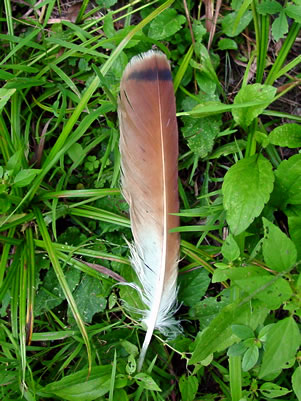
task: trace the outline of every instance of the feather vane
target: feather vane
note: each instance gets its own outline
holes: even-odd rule
[[[155,327],[165,335],[176,334],[178,325],[173,316],[176,305],[177,289],[177,270],[179,247],[179,235],[169,230],[179,225],[179,218],[171,213],[177,213],[179,209],[177,178],[178,180],[178,135],[174,92],[169,63],[164,54],[160,52],[150,51],[132,59],[124,71],[120,87],[119,110],[120,132],[120,143],[123,193],[130,207],[131,226],[135,244],[131,245],[132,264],[140,281],[142,299],[147,308],[143,313],[143,321],[147,329],[138,364],[140,370]]]

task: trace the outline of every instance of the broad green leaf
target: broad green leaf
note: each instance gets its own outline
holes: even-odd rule
[[[193,320],[199,319],[200,330],[202,330],[209,326],[210,323],[218,314],[229,302],[228,298],[222,295],[219,301],[215,298],[209,297],[198,303],[189,309],[189,318]]]
[[[193,354],[188,364],[195,364],[207,358],[208,355],[218,350],[222,350],[224,344],[225,348],[234,343],[236,337],[234,337],[231,328],[232,324],[244,324],[250,326],[254,331],[257,326],[263,322],[266,317],[268,310],[261,305],[263,304],[256,302],[252,303],[252,308],[249,303],[241,303],[237,302],[226,306],[219,312],[206,329],[201,332],[197,337]]]
[[[220,39],[218,43],[218,48],[221,50],[237,50],[238,48],[237,44],[234,40],[230,39]]]
[[[284,124],[275,128],[269,135],[268,139],[271,144],[284,147],[295,148],[301,147],[301,125],[294,123],[290,123],[288,124]]]
[[[173,35],[181,29],[182,25],[186,22],[186,18],[182,15],[178,14],[177,10],[172,9],[168,9],[164,11],[150,23],[148,35],[151,39],[161,40],[165,39]]]
[[[295,245],[297,250],[298,260],[300,260],[301,258],[301,217],[300,215],[298,216],[288,216],[288,221],[289,233],[291,238]]]
[[[139,373],[135,375],[134,379],[136,380],[137,384],[142,385],[143,388],[148,390],[161,391],[160,387],[158,386],[152,377],[144,373]]]
[[[280,39],[285,37],[285,35],[288,31],[288,24],[286,15],[284,10],[282,10],[279,15],[274,21],[272,25],[272,35],[275,40],[276,41],[278,41]]]
[[[207,32],[207,31],[202,21],[201,21],[194,19],[192,24],[192,28],[195,38],[196,41],[201,42],[202,42],[203,37]]]
[[[227,354],[229,356],[240,356],[247,350],[247,346],[243,343],[245,342],[242,342],[234,344],[228,349]]]
[[[227,36],[231,37],[235,37],[237,36],[248,26],[252,19],[252,13],[248,10],[241,18],[237,27],[235,30],[233,29],[235,20],[237,16],[237,12],[230,13],[226,15],[227,16],[223,18],[222,23],[222,27],[223,31]]]
[[[256,83],[257,84],[247,85],[241,88],[237,95],[235,96],[234,103],[235,105],[242,104],[246,102],[258,101],[258,102],[262,101],[262,104],[253,107],[249,107],[245,109],[233,109],[232,112],[233,117],[236,123],[246,129],[258,115],[262,113],[266,107],[267,107],[273,102],[276,92],[276,88],[269,85],[263,85]]]
[[[258,360],[259,355],[259,351],[258,347],[254,344],[254,345],[247,349],[243,356],[242,363],[242,369],[245,373],[246,372],[253,368],[257,362]]]
[[[240,251],[239,247],[236,242],[232,234],[229,234],[223,244],[221,250],[223,256],[230,262],[231,262],[237,259],[240,255]]]
[[[277,197],[281,199],[279,201],[284,208],[287,204],[301,204],[301,154],[297,154],[292,156],[287,160],[282,161],[279,165],[275,173],[276,180],[275,181],[275,188]]]
[[[237,235],[244,231],[262,211],[264,206],[268,201],[273,188],[274,177],[271,163],[261,155],[255,155],[250,157],[240,160],[228,170],[225,176],[222,190],[224,197],[223,201],[226,212],[226,219],[233,234]]]
[[[284,10],[287,16],[295,20],[296,22],[301,23],[301,5],[299,2],[299,5],[289,4],[286,6]]]
[[[109,392],[110,386],[112,365],[102,365],[104,366],[93,367],[91,372],[89,375],[88,368],[67,376],[62,379],[49,384],[43,388],[43,392],[56,395],[62,399],[70,401],[91,401],[96,399]]]
[[[220,116],[209,116],[201,119],[197,119],[188,117],[183,117],[184,127],[182,128],[182,132],[185,138],[187,139],[189,147],[195,155],[199,157],[204,158],[213,150],[214,140],[220,132],[221,120]]]
[[[265,236],[263,240],[263,254],[265,262],[269,268],[279,272],[286,271],[293,268],[297,260],[297,251],[295,246],[292,240],[285,235],[279,228],[269,221],[263,217],[263,221],[265,232]]]
[[[281,4],[275,0],[265,0],[255,6],[259,14],[265,15],[269,14],[270,15],[275,14],[281,12],[283,8]]]
[[[106,299],[104,296],[104,289],[102,283],[97,279],[88,275],[84,275],[81,281],[74,292],[73,295],[79,311],[85,323],[91,323],[93,317],[95,313],[104,311],[106,306]],[[68,321],[72,320],[72,312],[68,310]]]
[[[246,339],[250,338],[254,338],[254,334],[253,330],[249,327],[245,325],[232,325],[231,329],[232,329],[233,334],[234,334],[239,338],[243,340]]]
[[[288,300],[292,296],[292,291],[289,284],[285,279],[276,277],[263,269],[256,266],[248,266],[244,267],[238,267],[234,269],[229,269],[227,272],[228,276],[240,289],[251,297],[259,300],[270,309],[278,309],[282,303]]]
[[[270,398],[274,398],[283,396],[291,392],[291,391],[284,387],[282,387],[274,383],[267,382],[263,384],[262,384],[259,389],[260,393],[265,397]]]
[[[182,399],[182,400],[189,401],[194,401],[198,389],[199,383],[199,382],[196,376],[189,376],[187,377],[184,375],[180,377],[179,384],[179,388],[181,393]]]
[[[290,359],[294,357],[297,350],[300,345],[300,334],[298,326],[293,317],[288,317],[277,322],[271,329],[268,334],[265,346],[265,350],[259,375],[260,379],[275,372],[284,367],[284,366]]]
[[[83,150],[82,146],[78,143],[74,143],[68,150],[67,153],[68,155],[71,159],[74,162],[81,158],[83,154]]]
[[[298,366],[295,370],[292,376],[292,385],[294,392],[297,397],[298,401],[301,401],[301,366]]]
[[[29,185],[40,171],[42,170],[38,169],[23,169],[17,174],[14,180],[14,185],[17,187],[23,187]]]
[[[207,271],[203,268],[183,273],[179,277],[179,292],[178,297],[180,302],[182,302],[187,306],[192,306],[198,303],[205,294],[207,290],[210,283],[210,279]]]
[[[34,311],[36,316],[38,316],[42,313],[46,311],[50,310],[59,305],[60,305],[65,298],[65,295],[60,285],[56,275],[53,269],[49,269],[45,276],[44,275],[43,284],[39,287],[38,292],[35,298],[35,307]],[[75,289],[79,282],[80,278],[80,271],[76,269],[72,268],[64,267],[64,275],[70,289],[72,291]]]

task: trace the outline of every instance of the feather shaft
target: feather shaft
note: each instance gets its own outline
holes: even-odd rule
[[[178,175],[177,161],[178,157],[178,136],[174,93],[169,63],[163,53],[150,51],[132,59],[124,71],[120,87],[119,110],[120,132],[120,143],[123,193],[130,207],[131,226],[135,244],[131,245],[132,263],[141,285],[142,299],[146,307],[146,311],[142,311],[144,323],[147,329],[138,364],[140,370],[155,328],[159,329],[163,334],[172,335],[178,331],[178,325],[173,316],[176,305],[177,288],[176,284],[179,247],[179,237],[177,233],[170,233],[170,229],[179,225],[178,217],[170,213],[177,213],[179,208],[177,179]]]

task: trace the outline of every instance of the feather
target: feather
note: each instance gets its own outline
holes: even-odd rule
[[[170,229],[179,226],[179,218],[171,213],[177,213],[179,209],[178,192],[178,135],[174,92],[169,63],[163,52],[150,51],[133,58],[127,66],[121,79],[119,104],[120,144],[123,194],[130,207],[130,217],[134,243],[131,247],[132,263],[141,285],[139,292],[146,307],[143,316],[143,322],[147,329],[138,364],[138,370],[140,370],[155,327],[171,338],[179,332],[179,326],[173,316],[176,308],[178,259],[179,251],[179,233],[170,233]]]

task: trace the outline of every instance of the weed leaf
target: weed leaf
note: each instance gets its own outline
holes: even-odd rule
[[[268,334],[262,364],[259,375],[260,379],[261,378],[279,370],[279,368],[283,368],[286,363],[292,358],[293,358],[300,344],[300,336],[299,329],[293,317],[288,317],[276,323],[271,329]]]
[[[288,123],[275,128],[270,134],[268,138],[270,143],[274,145],[285,147],[294,148],[301,147],[301,125],[294,123]]]
[[[261,212],[265,204],[268,200],[273,188],[274,177],[271,163],[261,155],[255,155],[239,161],[229,169],[224,179],[222,190],[224,197],[224,207],[227,213],[226,218],[231,230],[234,235],[238,235],[246,229]]]
[[[292,240],[287,237],[280,229],[265,218],[263,218],[263,222],[265,231],[265,236],[263,240],[263,254],[265,262],[269,268],[279,272],[286,271],[294,267],[297,260],[297,251],[295,246]]]
[[[242,126],[245,130],[249,126],[256,117],[263,112],[266,107],[273,101],[276,93],[276,88],[269,85],[262,85],[257,83],[252,85],[247,85],[241,88],[234,100],[234,104],[236,105],[254,101],[263,102],[261,104],[243,109],[233,109],[232,112],[233,117],[237,124]]]

